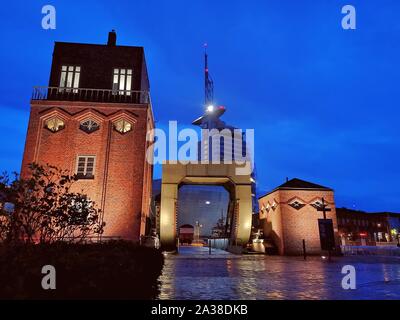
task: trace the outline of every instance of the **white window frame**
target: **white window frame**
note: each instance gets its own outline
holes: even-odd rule
[[[128,68],[114,68],[113,70],[112,87],[113,95],[125,95],[130,96],[131,94],[132,86],[133,74],[133,70]]]
[[[78,177],[94,177],[95,176],[96,160],[96,156],[94,155],[78,155],[76,159],[76,168],[75,172]],[[93,168],[92,172],[90,176],[88,176],[87,170],[88,166],[88,160],[89,158],[93,158]],[[83,174],[78,172],[79,167],[79,163],[81,158],[84,158],[85,160],[84,166],[84,170]]]
[[[81,66],[67,65],[62,65],[61,68],[59,87],[59,91],[62,92],[69,92],[78,93],[79,84],[80,82]]]

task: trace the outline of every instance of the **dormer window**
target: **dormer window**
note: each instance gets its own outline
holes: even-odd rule
[[[61,68],[61,73],[59,89],[60,92],[71,92],[76,93],[78,92],[80,76],[81,67],[79,66],[71,66],[63,65]]]
[[[64,121],[61,119],[57,117],[55,117],[48,119],[45,123],[45,128],[46,128],[52,132],[54,133],[64,129],[65,125]]]
[[[112,87],[114,96],[115,95],[125,95],[129,96],[131,95],[132,85],[132,69],[114,69],[113,72],[113,87]]]
[[[91,133],[94,132],[100,128],[100,125],[95,121],[91,119],[89,119],[82,121],[80,124],[80,129],[85,132],[87,133]]]

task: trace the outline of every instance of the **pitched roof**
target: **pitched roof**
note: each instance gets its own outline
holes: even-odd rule
[[[303,180],[296,178],[294,178],[277,187],[277,189],[287,189],[285,188],[292,189],[324,189],[331,190],[333,189],[313,183]]]
[[[277,190],[320,190],[333,191],[333,189],[320,185],[303,180],[296,178],[292,178],[294,179],[289,180],[271,191],[259,197],[260,198],[261,198]]]

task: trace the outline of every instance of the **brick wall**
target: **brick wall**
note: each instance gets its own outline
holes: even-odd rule
[[[148,164],[145,158],[146,144],[146,132],[153,127],[153,120],[150,106],[144,105],[73,102],[33,101],[31,105],[31,111],[21,172],[22,176],[26,177],[29,173],[27,166],[30,162],[47,163],[68,170],[72,173],[76,173],[77,155],[96,155],[95,171],[93,180],[78,180],[73,187],[75,191],[82,191],[90,196],[104,212],[105,230],[104,236],[117,237],[137,241],[145,231],[145,222],[149,212],[151,190],[152,166]],[[65,121],[65,128],[59,132],[53,133],[44,128],[45,121],[55,115]],[[79,129],[80,121],[90,118],[96,120],[100,125],[100,129],[89,134]],[[133,130],[125,134],[113,130],[113,122],[123,118],[134,124]]]
[[[329,207],[333,211],[327,212],[327,219],[332,219],[335,233],[336,244],[339,244],[338,239],[338,233],[334,197],[333,191],[311,190],[279,190],[279,189],[259,199],[260,213],[260,218],[263,222],[264,230],[265,235],[272,238],[277,246],[280,254],[291,255],[297,255],[302,254],[302,240],[305,239],[307,252],[310,254],[321,254],[318,224],[318,219],[323,218],[323,213],[317,210],[311,205],[315,200],[324,198]],[[293,199],[297,199],[305,205],[301,208],[297,210],[289,205]],[[276,209],[265,210],[261,211],[261,208],[269,203],[271,204],[275,201],[277,204]]]

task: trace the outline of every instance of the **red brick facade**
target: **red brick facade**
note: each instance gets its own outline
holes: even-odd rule
[[[146,219],[149,215],[151,197],[152,167],[146,160],[146,133],[154,127],[151,104],[136,104],[54,101],[42,100],[44,101],[32,101],[30,118],[21,173],[24,178],[28,175],[28,164],[33,162],[52,165],[69,170],[71,174],[76,173],[78,156],[95,156],[94,179],[78,180],[74,185],[75,191],[83,191],[103,210],[103,219],[106,224],[104,236],[109,237],[118,237],[130,240],[137,241],[145,232]],[[65,128],[57,132],[52,132],[45,127],[46,120],[55,116],[63,120],[65,124]],[[80,122],[88,119],[94,119],[100,126],[99,130],[91,133],[87,133],[80,129]],[[122,134],[114,129],[114,122],[123,119],[133,124],[133,130]]]
[[[271,239],[277,247],[280,255],[299,255],[303,253],[302,240],[305,239],[307,253],[312,254],[320,254],[321,250],[318,223],[318,219],[323,219],[323,213],[317,210],[313,205],[317,201],[321,201],[323,197],[325,202],[331,210],[327,214],[327,219],[332,219],[335,236],[335,241],[338,245],[338,232],[334,196],[333,190],[329,189],[292,189],[278,188],[259,199],[259,205],[260,211],[259,216],[264,233],[266,237]],[[296,200],[301,206],[296,209],[292,206]]]

